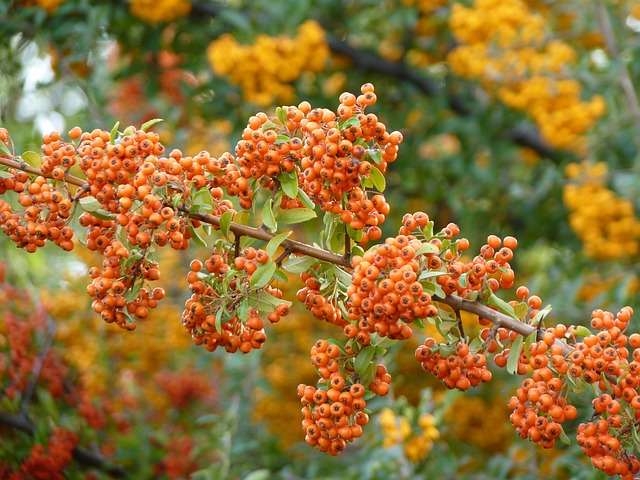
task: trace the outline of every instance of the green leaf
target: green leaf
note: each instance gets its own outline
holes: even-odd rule
[[[136,323],[134,319],[130,313],[125,309],[123,312],[125,316],[125,320],[128,324],[133,325]]]
[[[131,302],[137,298],[142,288],[144,282],[142,281],[138,281],[125,292],[124,297],[127,302]],[[127,309],[123,309],[124,312]]]
[[[291,172],[283,172],[279,174],[277,178],[280,182],[283,191],[289,198],[295,199],[298,195],[298,178],[296,173],[293,171]]]
[[[284,299],[280,299],[262,290],[257,292],[251,292],[247,297],[248,301],[251,305],[255,305],[257,309],[264,312],[267,311],[272,311],[276,308],[281,304],[285,304],[291,307],[292,302]]]
[[[238,212],[237,212],[233,218],[233,222],[244,225],[249,225],[250,215],[246,210],[242,210]]]
[[[276,110],[276,116],[282,125],[286,125],[287,121],[287,112],[285,108],[281,107],[277,107]]]
[[[366,152],[371,159],[375,164],[380,164],[382,161],[382,155],[380,150],[378,149],[368,149]]]
[[[367,345],[358,353],[355,359],[354,364],[355,373],[361,376],[365,373],[371,362],[375,354],[376,347],[372,345]]]
[[[511,374],[515,374],[517,372],[518,362],[520,355],[520,351],[522,347],[523,343],[523,336],[518,336],[513,342],[507,359],[507,363],[506,367],[507,371]]]
[[[424,243],[422,246],[415,254],[416,257],[420,255],[427,254],[434,254],[439,252],[439,248],[435,245],[431,243]]]
[[[281,134],[278,134],[276,140],[274,143],[275,144],[289,143],[291,140],[291,138],[285,135]]]
[[[213,202],[213,198],[209,189],[205,187],[197,190],[192,194],[192,199],[193,205],[201,207],[197,211],[204,210],[210,213],[212,210]]]
[[[92,215],[103,220],[112,220],[116,218],[116,215],[107,211],[103,209],[98,209],[89,213]]]
[[[631,427],[632,438],[635,446],[636,451],[640,450],[640,436],[638,430],[638,428],[634,423]]]
[[[282,243],[286,239],[291,235],[292,231],[287,231],[289,232],[284,232],[272,238],[266,245],[265,249],[268,254],[270,258],[273,258],[276,253],[278,248]]]
[[[432,271],[426,270],[422,272],[418,278],[419,281],[424,280],[430,278],[438,277],[444,275],[448,275],[450,274],[446,272]]]
[[[563,443],[567,445],[571,445],[571,442],[569,438],[562,427],[563,426],[560,426],[561,430],[559,437],[558,437],[561,441]]]
[[[353,258],[355,256],[363,256],[365,252],[363,248],[361,246],[357,245],[353,245],[351,249],[351,258]]]
[[[373,166],[369,177],[373,185],[379,192],[383,192],[386,187],[386,181],[384,176],[380,170],[377,167]]]
[[[274,216],[273,209],[273,199],[269,198],[263,206],[262,211],[262,221],[265,226],[272,232],[277,230],[277,225],[276,220]]]
[[[514,307],[514,311],[517,317],[522,321],[524,321],[526,317],[528,310],[528,305],[524,302],[520,302]]]
[[[551,305],[548,305],[545,307],[537,313],[531,321],[530,325],[536,326],[549,314],[552,309]]]
[[[95,197],[91,196],[86,196],[79,199],[78,202],[83,210],[87,212],[94,212],[100,209],[102,205],[98,201]]]
[[[259,265],[256,270],[252,275],[250,281],[250,289],[260,289],[266,286],[272,279],[277,267],[274,261],[270,260],[263,264]]]
[[[115,140],[116,140],[120,123],[121,122],[117,121],[112,129],[110,133],[110,144],[115,144]]]
[[[229,238],[230,225],[233,217],[233,212],[229,211],[226,211],[220,218],[220,229],[225,238]]]
[[[289,279],[284,271],[280,269],[277,269],[274,274],[274,279],[279,282],[282,283],[287,283]]]
[[[362,230],[357,230],[353,229],[350,225],[346,225],[346,229],[348,234],[350,238],[356,242],[360,242],[362,240],[362,236],[363,234]]]
[[[278,222],[286,224],[292,224],[301,223],[317,217],[316,213],[313,209],[305,208],[293,208],[295,209],[283,210],[279,210],[277,217]]]
[[[374,378],[377,370],[377,366],[375,363],[371,363],[365,371],[361,374],[359,376],[360,383],[367,387],[370,385]]]
[[[164,121],[163,119],[159,118],[154,118],[156,119],[152,119],[146,122],[141,126],[141,130],[144,131],[146,131],[151,127],[156,124]]]
[[[360,122],[357,117],[358,116],[353,115],[347,119],[340,119],[338,122],[338,127],[340,130],[344,130],[349,128],[353,126],[360,126]]]
[[[3,156],[7,157],[11,157],[13,156],[12,154],[5,143],[1,141],[0,142],[0,155]]]
[[[592,334],[592,332],[586,327],[581,325],[576,327],[573,333],[578,336],[585,337],[586,337]]]
[[[222,326],[223,320],[222,322],[222,317],[224,310],[221,306],[217,311],[216,314],[215,323],[215,327],[217,332],[220,333],[222,332]]]
[[[297,195],[298,199],[302,202],[304,206],[308,208],[313,209],[315,208],[315,204],[314,204],[303,190],[299,189]]]
[[[516,314],[512,306],[497,296],[492,292],[487,301],[488,304],[498,309],[502,313],[515,319],[519,319]]]
[[[0,178],[13,178],[14,176],[13,174],[9,172],[4,170],[0,170]],[[0,142],[1,145],[3,143],[1,142]]]
[[[188,225],[188,230],[191,236],[191,240],[192,240],[198,245],[202,247],[207,247],[207,242],[202,238],[198,232],[193,226],[190,222]]]
[[[273,122],[271,121],[266,121],[261,127],[261,131],[263,131],[263,132],[268,130],[279,129],[279,126]]]
[[[41,157],[37,152],[33,151],[25,151],[21,156],[22,160],[28,164],[38,169],[41,165]]]
[[[339,341],[333,338],[328,338],[327,340],[328,344],[337,346],[338,347],[340,352],[344,355],[346,355],[346,351],[344,345]]]
[[[306,256],[296,256],[290,255],[286,262],[282,265],[283,269],[290,273],[294,274],[298,274],[309,271],[314,266],[318,263],[318,260],[312,257]]]

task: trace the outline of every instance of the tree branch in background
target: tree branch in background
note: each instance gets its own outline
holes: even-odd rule
[[[72,452],[74,459],[85,466],[95,468],[108,474],[115,478],[127,478],[126,470],[121,466],[113,464],[101,455],[82,447],[76,446]],[[33,436],[35,431],[35,427],[31,421],[24,415],[13,415],[0,411],[0,425],[7,426],[19,430]]]

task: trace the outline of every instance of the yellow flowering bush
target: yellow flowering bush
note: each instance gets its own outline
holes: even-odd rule
[[[282,35],[275,37],[259,34],[252,45],[240,45],[232,35],[226,34],[211,42],[207,51],[208,60],[215,74],[228,77],[230,83],[239,86],[245,99],[256,104],[266,106],[278,101],[283,102],[290,101],[293,97],[294,90],[291,84],[299,78],[303,72],[317,72],[322,70],[329,55],[329,51],[323,30],[317,22],[309,20],[299,26],[295,37]]]
[[[435,419],[433,415],[429,413],[422,413],[417,420],[417,424],[413,427],[406,415],[399,415],[389,408],[384,408],[379,415],[379,421],[382,429],[383,439],[383,447],[390,448],[399,444],[402,448],[404,453],[412,463],[417,463],[426,459],[433,446],[434,441],[439,440],[440,434],[435,425]]]
[[[34,6],[46,10],[49,14],[53,14],[65,0],[22,0],[19,2],[22,6],[29,7]]]
[[[130,10],[133,15],[150,24],[167,23],[174,21],[189,14],[191,10],[191,4],[190,0],[130,0]]]
[[[454,3],[449,21],[451,31],[460,44],[450,52],[447,59],[454,73],[466,78],[478,79],[488,89],[497,91],[498,98],[510,107],[527,112],[539,127],[543,138],[555,147],[580,150],[585,146],[583,136],[606,110],[604,98],[598,94],[587,101],[581,99],[581,86],[576,80],[566,77],[568,69],[576,62],[577,54],[573,47],[563,40],[549,38],[545,30],[545,16],[534,11],[522,0],[476,0],[470,8]]]
[[[640,252],[640,221],[636,216],[633,204],[630,200],[619,196],[606,186],[607,166],[604,162],[591,163],[584,162],[570,164],[567,169],[567,175],[571,181],[565,187],[563,193],[564,204],[569,211],[569,223],[572,229],[584,244],[585,254],[598,260],[612,260],[637,256]]]

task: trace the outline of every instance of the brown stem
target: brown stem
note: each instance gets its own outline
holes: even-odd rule
[[[45,174],[39,169],[31,166],[23,162],[20,162],[14,159],[0,157],[0,165],[3,165],[18,169],[30,174],[42,176],[46,178],[52,178],[51,175]],[[65,174],[64,179],[66,183],[72,184],[81,187],[85,188],[86,182],[78,177],[73,176],[69,174]]]

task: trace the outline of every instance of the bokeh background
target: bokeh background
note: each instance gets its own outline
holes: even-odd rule
[[[587,324],[593,308],[638,307],[640,224],[637,214],[640,171],[640,106],[636,91],[640,74],[640,3],[629,0],[477,0],[473,1],[407,0],[156,1],[6,0],[0,3],[0,126],[9,130],[16,152],[39,151],[42,134],[79,125],[85,130],[140,124],[156,117],[165,121],[154,126],[166,146],[193,155],[205,149],[215,156],[232,150],[250,115],[307,100],[314,106],[336,108],[341,91],[356,92],[365,81],[375,84],[378,102],[372,110],[390,128],[405,135],[398,159],[389,170],[385,195],[392,208],[383,232],[395,236],[404,212],[426,211],[440,227],[454,220],[474,247],[481,245],[489,234],[516,236],[520,242],[513,262],[517,285],[526,285],[554,307],[546,323]],[[0,236],[0,412],[15,414],[27,409],[34,426],[31,431],[0,424],[0,477],[21,467],[40,443],[50,454],[56,445],[47,445],[58,426],[75,432],[79,443],[117,469],[71,461],[59,466],[65,478],[106,478],[126,472],[130,478],[259,479],[600,478],[574,443],[547,451],[517,438],[508,421],[507,399],[520,381],[497,373],[492,382],[466,394],[449,392],[422,371],[412,354],[426,332],[390,351],[386,363],[394,379],[391,394],[370,404],[373,419],[362,438],[335,459],[304,445],[296,385],[316,382],[308,351],[316,338],[332,336],[331,325],[321,324],[300,306],[270,330],[267,347],[247,355],[210,354],[194,347],[181,324],[181,309],[189,294],[185,278],[191,258],[206,258],[206,250],[162,253],[163,280],[169,299],[132,332],[120,331],[92,312],[86,290],[88,268],[97,260],[79,247],[70,256],[51,246],[31,256]],[[318,226],[308,225],[296,231],[296,238],[312,242]],[[293,276],[282,288],[291,298],[303,284]]]

